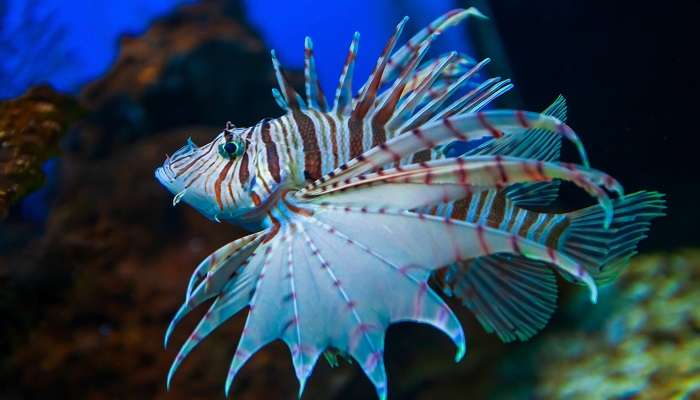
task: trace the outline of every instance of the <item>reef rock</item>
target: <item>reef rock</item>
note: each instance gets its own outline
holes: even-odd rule
[[[91,156],[104,156],[116,147],[154,133],[189,125],[206,125],[223,126],[227,120],[239,125],[251,125],[263,118],[281,114],[271,95],[271,89],[275,83],[269,52],[255,32],[236,16],[229,1],[206,1],[201,3],[182,7],[172,14],[157,21],[141,36],[122,38],[118,58],[108,73],[85,88],[80,95],[81,103],[93,112],[78,141],[85,153]],[[293,75],[298,83],[302,81],[300,74]]]
[[[49,158],[59,153],[59,140],[72,122],[80,116],[80,110],[75,101],[69,97],[60,95],[48,87],[42,86],[31,89],[21,97],[12,100],[0,101],[0,221],[7,216],[10,206],[24,196],[41,186],[45,178],[40,166]]]

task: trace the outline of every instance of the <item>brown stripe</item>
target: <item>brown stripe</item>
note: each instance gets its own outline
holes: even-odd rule
[[[281,226],[279,222],[276,218],[272,217],[272,215],[268,214],[271,220],[273,225],[270,230],[265,236],[263,239],[262,243],[266,243],[273,239],[277,234],[280,230],[280,226]]]
[[[208,195],[208,188],[206,184],[211,174],[207,173],[211,168],[217,161],[216,157],[208,166],[204,167],[204,164],[203,164],[192,172],[200,171],[197,175],[187,183],[185,187],[188,188],[201,177],[206,174],[207,179],[203,186],[204,190]]]
[[[510,238],[511,247],[512,247],[514,253],[520,255],[522,255],[522,252],[518,243],[518,237],[515,235],[511,235]]]
[[[200,178],[202,174],[202,172],[200,172],[191,180],[185,185],[185,189],[189,188],[192,184]],[[206,187],[205,190],[206,192]]]
[[[230,178],[227,185],[228,189],[228,192],[230,196],[234,207],[238,206],[237,205],[236,198],[235,200],[234,194],[232,189],[232,185],[234,181],[233,177],[233,173],[231,180]]]
[[[285,201],[285,205],[289,208],[289,210],[297,214],[298,214],[309,217],[313,215],[313,211],[303,208],[298,207],[289,203]]]
[[[195,159],[183,168],[183,169],[179,170],[175,176],[177,178],[179,177],[195,164],[197,162],[202,158],[209,154],[214,145],[214,141],[212,141],[207,151]]]
[[[364,92],[360,96],[360,100],[353,111],[353,116],[357,115],[358,119],[363,119],[372,105],[373,105],[381,82],[382,77],[388,61],[391,52],[394,47],[397,40],[399,31],[396,31],[385,46],[380,57],[380,64],[376,65],[369,83],[366,87]]]
[[[459,200],[454,203],[451,215],[452,219],[463,221],[466,219],[468,207],[472,197],[472,194],[468,194],[465,198]]]
[[[256,192],[252,192],[250,195],[252,201],[255,207],[261,206],[262,202],[260,198],[257,194]]]
[[[546,246],[553,248],[557,248],[559,239],[561,235],[570,224],[569,218],[565,218],[554,227],[550,230],[549,235],[546,239]],[[550,218],[554,218],[553,214]],[[545,226],[545,224],[542,225]]]
[[[516,206],[512,204],[511,203],[512,210],[511,217],[509,222],[506,228],[507,231],[512,231],[513,227],[514,228],[517,221],[519,212],[521,209]],[[527,216],[527,211],[523,209],[522,209],[526,214]]]
[[[290,190],[291,189],[286,189],[281,193],[281,197],[284,204],[289,210],[295,213],[308,217],[313,215],[313,211],[303,208],[298,207],[288,202],[285,197],[286,195]]]
[[[499,191],[494,197],[489,210],[484,211],[488,213],[487,218],[487,222],[488,226],[494,227],[498,227],[502,221],[505,213],[506,198],[503,192]]]
[[[285,73],[280,66],[280,75],[282,76],[283,84],[283,89],[285,93],[289,107],[295,111],[298,111],[300,107],[298,100],[298,94],[294,88],[290,85]]]
[[[348,121],[349,136],[350,148],[350,158],[354,158],[363,153],[363,119],[352,116]]]
[[[372,128],[372,146],[376,146],[385,142],[386,142],[386,138],[385,127],[386,120],[380,120],[378,115],[373,119],[371,124]]]
[[[317,136],[317,140],[320,140],[319,146],[322,150],[320,151],[324,154],[326,153],[329,146],[327,134],[327,130],[323,122],[322,113],[314,109],[309,109],[308,115],[312,120],[318,128],[320,134]]]
[[[424,149],[414,154],[412,163],[417,163],[426,162],[431,160],[432,156],[431,150],[427,149]]]
[[[389,95],[384,107],[376,113],[372,120],[373,146],[375,146],[386,141],[385,128],[386,124],[394,113],[397,105],[403,94],[407,84],[407,74],[414,70],[419,60],[417,52],[414,52],[399,77],[400,84],[397,85]]]
[[[228,172],[233,164],[233,160],[229,160],[226,164],[222,169],[220,173],[215,182],[215,189],[216,199],[219,206],[220,210],[223,210],[223,203],[221,197],[221,186],[223,181],[228,173]],[[230,191],[230,185],[229,187],[229,193]],[[232,193],[231,196],[233,198]]]
[[[248,181],[250,174],[248,166],[248,161],[249,163],[247,151],[246,153],[244,153],[241,159],[241,162],[239,170],[239,180],[241,185],[245,185]]]
[[[292,116],[302,139],[305,159],[305,170],[308,174],[310,179],[316,180],[322,176],[321,154],[315,132],[315,128],[312,119],[304,113],[298,110],[294,110]]]
[[[266,149],[268,170],[272,176],[274,180],[278,183],[281,181],[280,172],[279,158],[277,152],[276,146],[272,140],[270,133],[270,125],[268,120],[264,120],[262,124],[261,133],[262,131],[262,139]]]
[[[539,162],[533,165],[533,163],[528,161],[523,161],[521,167],[527,176],[534,181],[539,181],[546,180],[546,177],[542,173],[542,169],[540,166]]]
[[[348,124],[349,124],[351,151],[351,158],[355,157],[363,152],[363,122],[368,112],[374,103],[376,96],[386,64],[390,50],[394,47],[397,37],[395,33],[385,47],[380,59],[382,60],[375,68],[372,74],[371,80],[365,88],[364,92],[360,95],[360,99],[351,114]]]
[[[385,125],[392,116],[406,84],[404,83],[395,88],[385,106],[374,115],[371,122],[373,138],[372,145],[376,146],[386,141]]]
[[[476,209],[476,212],[474,216],[474,221],[470,222],[478,221],[480,220],[482,212],[485,211],[481,208],[483,208],[486,202],[488,196],[488,192],[481,192],[478,201]]]
[[[205,188],[205,192],[207,189],[208,183],[210,179],[214,176],[214,173],[216,169],[222,163],[216,162],[218,161],[223,161],[223,159],[219,157],[215,157],[215,159],[213,163],[207,168],[207,171],[211,170],[211,173],[207,172],[206,178],[204,184]]]
[[[333,159],[333,168],[337,168],[339,163],[339,155],[338,151],[337,136],[336,138],[337,133],[336,120],[332,116],[327,113],[322,113],[328,124],[330,128],[330,132],[331,148]]]
[[[519,231],[517,233],[519,236],[524,237],[526,236],[529,229],[535,222],[537,219],[539,215],[539,213],[528,211],[527,210],[526,216],[521,226]]]
[[[250,174],[248,166],[249,161],[248,156],[247,150],[243,155],[241,159],[241,163],[239,169],[239,180],[241,185],[245,185],[249,178]],[[252,136],[254,128],[250,127],[246,135],[246,139],[250,140]]]
[[[327,110],[327,105],[325,97],[319,80],[317,76],[315,82],[317,93],[317,100],[319,107],[319,108],[322,112],[326,112]]]
[[[278,124],[280,125],[282,133],[281,135],[284,142],[284,147],[287,154],[289,166],[296,162],[295,158],[292,154],[292,148],[293,139],[290,135],[289,130],[288,132],[285,121],[289,120],[285,118],[278,119]]]

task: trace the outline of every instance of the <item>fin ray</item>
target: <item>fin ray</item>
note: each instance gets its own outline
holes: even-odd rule
[[[554,275],[546,263],[508,254],[496,254],[477,258],[468,262],[457,263],[450,266],[446,285],[451,289],[451,293],[462,300],[466,306],[472,310],[486,331],[496,333],[503,342],[518,340],[525,341],[542,329],[550,318],[556,307],[557,289]]]

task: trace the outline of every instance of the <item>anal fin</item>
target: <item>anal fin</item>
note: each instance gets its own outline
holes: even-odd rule
[[[503,253],[499,253],[470,260],[451,265],[445,278],[447,287],[473,312],[486,331],[497,334],[505,343],[517,340],[526,341],[546,325],[556,307],[557,291],[555,276],[551,268],[545,262],[532,260],[519,256]]]

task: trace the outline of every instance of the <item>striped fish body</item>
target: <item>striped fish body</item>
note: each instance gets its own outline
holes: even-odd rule
[[[224,221],[257,229],[270,226],[269,211],[279,199],[279,193],[285,189],[299,189],[333,171],[373,147],[387,142],[387,134],[382,130],[373,129],[371,118],[364,118],[356,123],[351,115],[342,115],[338,113],[296,109],[276,119],[267,119],[250,128],[230,128],[222,132],[211,142],[200,148],[190,142],[167,160],[164,166],[156,171],[156,177],[178,196],[177,201],[185,201],[213,220]],[[233,160],[221,157],[220,147],[228,141],[227,136],[237,138],[246,146],[245,153]]]
[[[359,34],[353,38],[331,109],[319,87],[310,39],[305,40],[306,101],[288,84],[273,52],[272,59],[279,85],[272,94],[286,113],[282,117],[264,120],[250,128],[238,128],[229,123],[209,144],[199,147],[190,141],[156,170],[156,178],[175,195],[173,204],[184,201],[212,220],[228,222],[249,228],[253,233],[219,248],[197,266],[189,282],[184,301],[167,330],[166,345],[177,323],[200,304],[212,300],[210,307],[181,348],[168,374],[168,383],[189,352],[217,327],[247,307],[247,319],[226,379],[226,392],[247,360],[268,343],[281,339],[289,347],[301,394],[319,356],[330,349],[354,358],[374,385],[380,399],[388,396],[383,354],[385,331],[392,322],[409,321],[428,324],[447,334],[457,346],[457,361],[465,354],[465,335],[459,322],[437,291],[457,297],[474,313],[486,330],[506,341],[525,340],[544,327],[556,307],[556,273],[588,288],[594,303],[598,285],[612,281],[623,270],[654,218],[662,215],[665,205],[662,195],[650,191],[624,195],[620,184],[607,174],[590,168],[579,136],[564,122],[567,108],[562,97],[542,113],[480,110],[512,87],[509,81],[496,78],[475,82],[474,78],[488,62],[453,53],[422,62],[430,43],[443,30],[478,12],[473,9],[448,12],[411,38],[405,45],[393,51],[406,20],[399,24],[366,84],[355,97],[350,87]],[[556,198],[559,181],[570,181],[594,197],[599,204],[565,214],[541,212]],[[558,162],[562,138],[576,145],[584,165]],[[492,139],[456,157],[450,143],[480,142]]]

